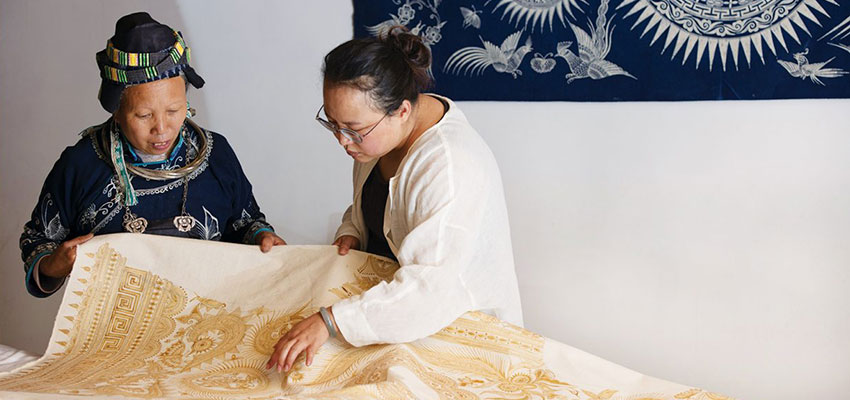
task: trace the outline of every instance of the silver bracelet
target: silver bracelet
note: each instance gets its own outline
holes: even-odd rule
[[[331,319],[329,311],[324,307],[320,307],[319,311],[322,318],[327,328],[331,338],[335,338],[337,335],[337,331]]]

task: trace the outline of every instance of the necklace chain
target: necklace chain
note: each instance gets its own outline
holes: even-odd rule
[[[192,121],[187,118],[186,122],[201,136],[202,143],[199,149],[189,138],[185,124],[181,132],[185,141],[195,148],[197,154],[196,158],[183,167],[173,170],[152,170],[131,165],[127,165],[127,170],[135,175],[154,180],[162,180],[183,178],[183,189],[181,205],[181,214],[173,219],[174,226],[181,232],[188,232],[194,228],[196,222],[194,218],[189,215],[186,209],[186,205],[188,197],[188,186],[189,182],[188,175],[197,170],[208,157],[209,147],[205,131]],[[123,224],[125,230],[134,233],[144,233],[148,225],[148,221],[132,212],[129,205],[125,205]],[[116,191],[116,196],[120,196],[120,191]]]

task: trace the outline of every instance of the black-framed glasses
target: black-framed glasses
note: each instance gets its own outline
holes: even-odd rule
[[[373,131],[390,113],[387,113],[369,129],[366,133],[362,134],[354,130],[346,128],[340,128],[335,124],[325,119],[320,116],[325,105],[322,105],[318,111],[315,118],[323,127],[334,133],[338,133],[344,136],[351,141],[357,144],[362,143],[363,139]]]

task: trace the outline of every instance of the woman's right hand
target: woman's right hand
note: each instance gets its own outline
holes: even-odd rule
[[[353,236],[349,235],[343,235],[336,239],[333,244],[334,245],[338,246],[338,255],[346,255],[350,249],[359,250],[360,248],[360,243],[359,239]]]
[[[78,245],[86,242],[94,236],[93,232],[88,234],[71,239],[64,242],[51,254],[44,257],[40,262],[38,271],[43,275],[54,278],[63,278],[70,274],[72,268],[76,258],[76,250]]]

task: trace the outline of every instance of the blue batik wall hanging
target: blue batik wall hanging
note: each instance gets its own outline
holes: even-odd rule
[[[601,101],[820,98],[850,98],[850,3],[829,0],[392,0],[354,0],[354,37],[374,36],[391,25],[403,25],[422,37],[433,53],[432,73],[435,79],[434,91],[458,100]]]

